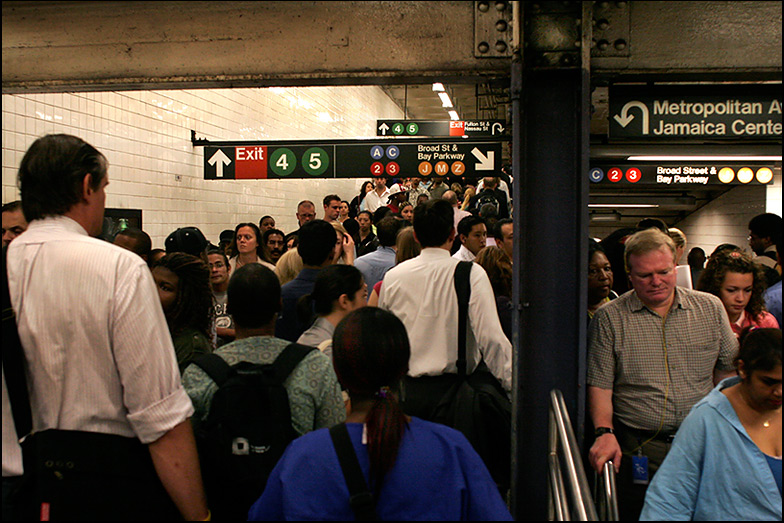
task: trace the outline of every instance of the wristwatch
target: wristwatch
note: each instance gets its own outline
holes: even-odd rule
[[[603,435],[608,433],[610,434],[614,434],[614,432],[612,428],[606,427],[597,427],[594,432],[595,438],[597,438]]]

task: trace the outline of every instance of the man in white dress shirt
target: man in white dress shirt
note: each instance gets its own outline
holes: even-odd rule
[[[394,267],[386,273],[379,300],[379,307],[393,312],[406,326],[411,345],[408,377],[405,381],[405,394],[404,407],[408,414],[426,418],[448,387],[457,372],[458,320],[458,305],[454,282],[454,273],[459,261],[448,254],[455,235],[452,206],[444,199],[429,201],[417,207],[414,217],[414,233],[422,248],[421,254]],[[471,295],[469,303],[467,341],[467,373],[472,373],[482,359],[507,392],[511,390],[512,372],[512,347],[501,327],[489,278],[481,266],[473,263],[470,274]]]
[[[56,429],[85,431],[136,438],[148,447],[156,473],[185,520],[204,520],[208,515],[194,439],[189,419],[194,409],[181,383],[174,350],[152,276],[143,259],[129,251],[93,237],[101,233],[108,180],[106,157],[76,136],[50,134],[35,141],[22,159],[19,174],[23,211],[30,224],[28,230],[10,245],[7,257],[9,289],[25,358],[32,362],[28,374],[33,431]],[[8,399],[3,377],[3,467],[5,475],[7,454],[6,433],[14,433],[13,419],[6,416]],[[105,514],[107,520],[118,515]]]
[[[390,190],[387,186],[387,178],[381,177],[376,180],[374,189],[368,193],[363,201],[364,208],[361,210],[367,210],[373,213],[380,207],[388,205],[388,199],[390,194]]]
[[[463,261],[474,261],[479,251],[486,246],[487,234],[487,229],[484,221],[479,217],[471,215],[462,219],[458,224],[457,231],[461,245],[460,249],[453,255],[454,258]]]

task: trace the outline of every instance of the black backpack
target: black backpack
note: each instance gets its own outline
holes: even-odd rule
[[[289,443],[299,435],[292,428],[288,393],[282,384],[305,356],[316,349],[292,343],[270,364],[265,365],[243,362],[230,366],[217,354],[205,354],[192,361],[205,371],[219,387],[213,397],[208,415],[195,432],[206,494],[214,519],[231,519],[246,520],[249,508],[262,494],[268,477]]]
[[[486,189],[480,192],[473,206],[474,214],[478,214],[483,206],[486,204],[492,204],[498,214],[500,207],[499,201],[491,189]]]

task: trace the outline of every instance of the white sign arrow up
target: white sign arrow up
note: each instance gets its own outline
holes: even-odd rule
[[[478,171],[487,170],[494,171],[494,151],[488,151],[487,156],[486,156],[475,146],[471,152],[476,158],[480,163],[477,163],[475,169]]]
[[[228,165],[232,162],[227,155],[219,148],[216,153],[208,160],[208,163],[216,167],[216,178],[223,178],[223,169],[224,165]]]
[[[383,136],[387,135],[386,134],[386,131],[389,130],[389,126],[384,122],[378,129],[380,130]]]
[[[647,135],[649,132],[649,112],[647,107],[644,103],[637,101],[630,101],[625,104],[622,109],[620,115],[615,115],[614,119],[624,128],[634,119],[634,115],[627,114],[630,109],[635,107],[640,109],[642,114],[642,134]]]

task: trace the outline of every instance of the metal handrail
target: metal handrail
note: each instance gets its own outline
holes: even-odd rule
[[[563,521],[570,520],[568,506],[558,453],[559,448],[563,451],[567,472],[568,483],[577,519],[581,521],[598,521],[595,503],[591,496],[585,471],[579,455],[577,442],[562,394],[559,390],[553,389],[550,394],[549,436],[549,450],[550,478],[548,492],[551,521],[554,515]]]
[[[599,508],[600,521],[618,521],[619,519],[617,492],[615,480],[615,471],[613,461],[609,460],[604,464],[601,476],[594,470],[594,498]],[[597,491],[601,485],[603,488],[601,498]]]

